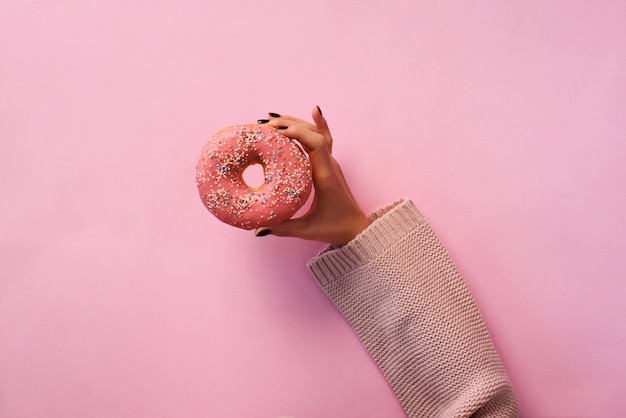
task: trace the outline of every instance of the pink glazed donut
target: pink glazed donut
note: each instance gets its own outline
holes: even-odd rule
[[[277,132],[273,127],[266,125],[241,125],[226,128],[215,134],[202,149],[196,168],[196,183],[202,200],[207,209],[220,220],[233,226],[248,230],[263,226],[272,226],[290,218],[303,206],[310,194],[312,187],[311,166],[308,158],[301,148],[291,139]],[[255,189],[247,185],[242,176],[245,169],[252,164],[261,164],[264,172],[264,183]]]

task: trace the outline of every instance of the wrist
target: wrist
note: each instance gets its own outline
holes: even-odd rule
[[[363,215],[363,216],[359,218],[358,222],[356,223],[355,232],[353,238],[355,237],[366,229],[372,224],[372,220],[364,214]]]
[[[362,232],[370,226],[372,222],[365,214],[362,214],[351,222],[351,226],[347,232],[344,241],[346,241],[339,244],[344,245],[351,241]]]

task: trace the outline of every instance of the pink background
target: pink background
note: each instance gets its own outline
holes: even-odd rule
[[[202,207],[194,183],[194,166],[201,146],[216,130],[232,124],[253,122],[271,111],[309,118],[311,108],[320,104],[335,134],[335,152],[365,210],[371,211],[401,196],[411,196],[449,249],[474,294],[517,391],[524,416],[620,416],[625,409],[626,337],[625,316],[626,180],[626,3],[621,1],[447,2],[384,1],[348,2],[174,1],[2,0],[0,10],[0,417],[59,417],[402,417],[404,412],[354,334],[305,269],[305,264],[323,245],[294,239],[264,238],[220,224]]]

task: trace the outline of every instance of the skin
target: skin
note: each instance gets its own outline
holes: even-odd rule
[[[258,237],[266,234],[268,229],[272,235],[294,237],[310,240],[315,240],[337,245],[345,245],[371,224],[371,221],[359,206],[350,190],[339,165],[332,155],[333,140],[327,123],[317,106],[312,112],[313,124],[291,116],[270,117],[268,124],[279,129],[282,134],[299,142],[308,154],[312,165],[312,172],[315,191],[314,199],[309,211],[300,218],[287,220],[270,228],[257,228],[255,232]]]

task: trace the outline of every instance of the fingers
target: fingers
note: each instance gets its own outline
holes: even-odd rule
[[[302,119],[287,115],[283,115],[271,112],[269,114],[268,112],[269,120],[272,121],[276,121],[276,119],[280,119],[284,121],[289,121],[295,123],[306,125],[312,128],[316,127],[312,124]]]
[[[269,113],[270,120],[259,120],[275,128],[282,134],[299,142],[308,154],[313,168],[313,175],[316,185],[324,179],[332,177],[333,173],[332,159],[330,151],[330,147],[332,143],[328,126],[318,107],[313,110],[315,125],[309,123],[297,118],[289,116],[285,116],[274,113]]]
[[[321,109],[317,105],[312,112],[312,117],[314,121],[318,131],[320,133],[325,137],[326,141],[328,147],[330,152],[332,153],[332,137],[326,120],[323,116]]]
[[[259,120],[259,123],[266,123],[276,129],[282,134],[292,139],[297,140],[308,154],[310,160],[313,168],[312,173],[316,190],[323,188],[330,182],[337,177],[335,171],[334,161],[331,155],[332,139],[328,125],[319,107],[315,107],[312,112],[312,115],[315,125],[298,118],[272,113],[268,113],[269,119]]]
[[[280,120],[281,125],[275,126],[281,134],[293,139],[295,139],[299,141],[305,149],[309,153],[325,145],[325,140],[322,134],[319,133],[310,129],[304,125],[295,123],[288,121]]]
[[[258,123],[266,123],[282,132],[281,133],[291,138],[299,140],[308,152],[318,148],[324,141],[330,153],[332,150],[332,137],[327,123],[320,109],[317,105],[312,111],[312,115],[315,125],[298,118],[286,115],[282,115],[271,112],[268,114],[270,119],[260,119]],[[316,136],[308,135],[303,135],[307,130],[321,135],[321,138]],[[292,134],[298,132],[299,137],[292,136]],[[298,126],[297,130],[291,127]]]
[[[326,140],[324,136],[316,132],[311,131],[300,125],[290,125],[280,132],[288,137],[299,141],[307,152],[313,168],[313,177],[316,189],[323,182],[330,178],[334,177],[334,173],[333,160]]]

